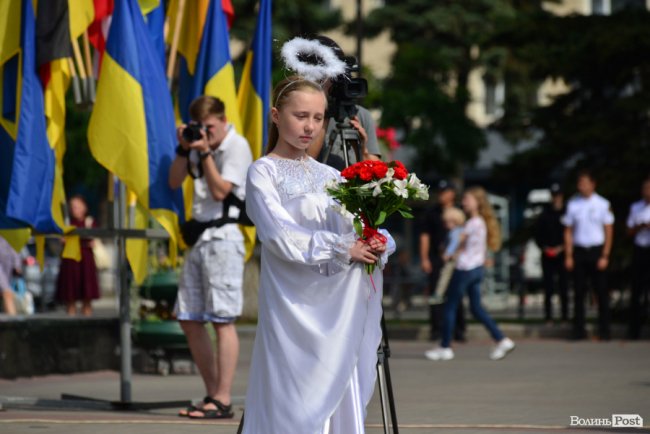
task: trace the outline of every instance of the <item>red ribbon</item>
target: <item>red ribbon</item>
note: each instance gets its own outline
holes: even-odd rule
[[[366,243],[369,243],[369,240],[373,238],[373,237],[385,244],[387,241],[387,237],[382,234],[375,228],[371,227],[370,222],[364,214],[361,214],[361,218],[363,225],[363,236],[362,240]]]
[[[375,238],[381,242],[385,244],[387,241],[387,237],[380,233],[379,231],[374,228],[368,227],[364,227],[363,232],[363,234],[364,242],[368,243],[370,239]]]

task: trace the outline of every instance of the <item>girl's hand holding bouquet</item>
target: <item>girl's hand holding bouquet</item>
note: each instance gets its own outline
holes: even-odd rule
[[[381,245],[386,242],[386,238],[377,229],[392,213],[399,212],[404,218],[412,218],[411,209],[407,204],[407,200],[428,200],[428,186],[422,184],[414,173],[409,173],[401,162],[395,161],[387,163],[380,161],[363,161],[349,166],[341,172],[343,178],[341,182],[329,184],[326,191],[337,201],[341,204],[341,212],[353,214],[355,230],[360,239],[370,246],[371,250],[377,253],[381,253],[382,249]],[[368,273],[372,273],[377,264],[373,263],[365,265]]]

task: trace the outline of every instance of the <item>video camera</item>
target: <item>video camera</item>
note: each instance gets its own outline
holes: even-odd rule
[[[202,138],[201,130],[202,130],[207,132],[207,128],[203,125],[199,123],[191,122],[181,133],[181,135],[184,140],[189,143],[199,140]]]
[[[344,60],[346,64],[346,72],[343,76],[332,81],[332,85],[328,93],[328,106],[327,117],[335,119],[338,122],[343,122],[346,118],[350,119],[357,114],[356,101],[366,96],[368,91],[368,85],[366,80],[360,77],[360,67],[356,57],[352,56],[346,56]]]

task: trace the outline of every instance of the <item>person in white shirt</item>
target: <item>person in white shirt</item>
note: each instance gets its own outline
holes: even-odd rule
[[[484,189],[480,187],[472,187],[465,192],[462,202],[463,208],[469,217],[460,238],[460,248],[453,273],[446,294],[443,316],[443,334],[440,346],[425,352],[425,357],[430,360],[450,360],[454,358],[451,342],[457,307],[466,292],[469,298],[472,315],[485,326],[496,344],[490,354],[490,359],[499,360],[505,357],[515,346],[514,342],[505,336],[482,306],[480,294],[488,248],[496,252],[500,247],[501,243],[499,226]]]
[[[628,333],[629,339],[639,339],[643,322],[643,313],[647,311],[647,306],[650,295],[650,176],[642,183],[642,199],[631,205],[627,221],[628,234],[634,237],[634,249],[632,267],[632,289],[630,301],[630,319]]]
[[[565,265],[569,272],[573,272],[574,282],[574,339],[584,339],[587,335],[585,329],[585,297],[589,279],[598,298],[599,321],[599,339],[604,340],[610,339],[610,325],[609,296],[607,288],[606,276],[613,239],[613,228],[614,218],[609,201],[595,192],[596,182],[592,174],[587,171],[581,171],[577,179],[577,187],[578,193],[568,202],[566,213],[561,220],[564,225]]]
[[[232,201],[244,201],[247,170],[252,162],[252,156],[248,142],[227,122],[224,103],[216,97],[202,96],[193,101],[189,108],[190,116],[199,128],[200,136],[190,140],[183,134],[187,126],[183,125],[178,128],[179,145],[169,173],[169,183],[172,188],[180,188],[189,173],[194,179],[194,193],[192,207],[193,222],[199,226],[192,241],[184,234],[184,239],[193,246],[187,251],[180,278],[177,300],[174,311],[187,338],[192,355],[204,382],[206,394],[202,404],[182,410],[178,415],[205,419],[232,418],[231,392],[239,351],[239,342],[234,322],[241,313],[243,302],[244,238],[236,222],[242,210],[235,206],[226,206]],[[217,335],[217,356],[213,352],[211,339],[205,326],[206,321],[211,323]]]

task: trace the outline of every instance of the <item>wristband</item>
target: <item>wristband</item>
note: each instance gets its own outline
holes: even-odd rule
[[[183,157],[188,157],[190,153],[190,151],[184,148],[179,144],[176,148],[175,151],[176,155]]]
[[[200,152],[199,154],[200,160],[203,160],[212,154],[209,150],[208,152]]]

